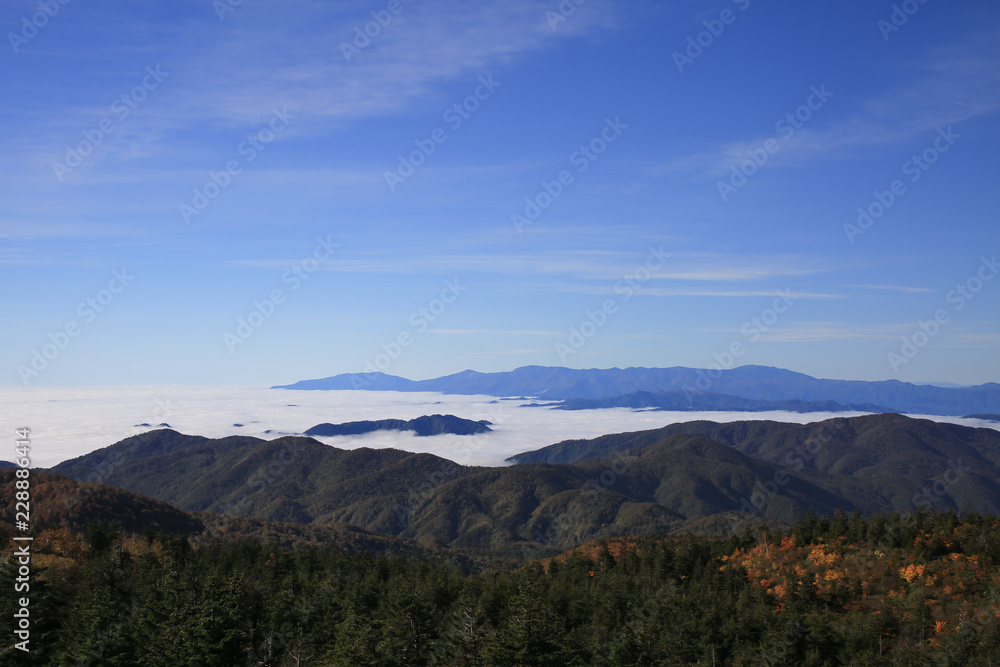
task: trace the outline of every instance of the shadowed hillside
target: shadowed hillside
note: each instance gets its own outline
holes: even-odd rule
[[[889,414],[835,419],[804,425],[773,422],[692,422],[650,431],[604,436],[590,441],[568,441],[529,455],[566,463],[540,462],[497,468],[465,467],[435,456],[388,449],[340,450],[306,438],[287,437],[269,441],[252,438],[197,439],[165,430],[143,434],[56,467],[55,471],[84,480],[103,464],[107,482],[169,502],[181,508],[317,526],[343,522],[374,533],[417,540],[430,545],[497,554],[548,552],[603,537],[686,531],[725,534],[749,522],[787,523],[810,511],[908,512],[920,506],[1000,513],[1000,433]]]

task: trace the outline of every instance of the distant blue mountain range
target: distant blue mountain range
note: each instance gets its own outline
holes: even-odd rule
[[[873,382],[819,379],[800,373],[772,367],[749,365],[718,371],[682,367],[654,368],[571,369],[560,367],[526,366],[508,372],[482,373],[470,370],[438,378],[416,381],[381,373],[340,375],[273,387],[279,389],[316,390],[424,391],[468,395],[527,396],[556,401],[571,399],[610,399],[640,392],[682,392],[692,407],[712,394],[721,394],[759,401],[788,401],[833,402],[846,406],[869,405],[896,412],[958,416],[980,413],[1000,413],[1000,383],[990,383],[966,387],[947,387],[915,384],[891,380]]]
[[[655,392],[642,391],[611,398],[597,399],[577,398],[556,402],[528,404],[524,407],[544,407],[563,410],[586,410],[623,407],[639,410],[678,411],[704,411],[749,412],[782,411],[803,413],[826,412],[852,412],[885,413],[894,411],[870,403],[845,405],[832,401],[803,401],[798,399],[776,400],[751,399],[714,392],[699,392],[688,395],[683,391]]]

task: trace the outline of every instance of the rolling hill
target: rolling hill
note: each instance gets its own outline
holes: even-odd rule
[[[1000,453],[1000,432],[993,429],[977,428],[913,418],[892,413],[833,419],[805,424],[760,420],[720,423],[702,420],[672,424],[659,429],[606,435],[591,439],[569,440],[510,457],[510,463],[569,463],[607,455],[650,444],[679,433],[706,437],[736,448],[752,457],[775,462],[802,460],[807,467],[815,467],[830,459],[836,453],[842,455],[846,448],[877,458],[880,464],[887,463],[881,456],[889,442],[895,450],[911,454],[927,442],[933,443],[941,453],[957,456],[971,456],[969,449],[955,447],[974,447],[995,459]],[[812,445],[806,447],[807,443],[822,442],[822,448],[811,454]]]
[[[207,512],[187,512],[161,500],[106,484],[79,481],[56,473],[33,470],[31,474],[31,535],[59,531],[82,535],[93,522],[107,528],[116,526],[127,534],[137,535],[148,531],[185,536],[195,542],[219,539],[236,542],[249,538],[259,539],[287,548],[297,545],[333,545],[347,552],[364,552],[426,559],[436,555],[444,555],[462,566],[468,561],[455,554],[448,554],[432,543],[421,544],[413,540],[376,534],[343,522],[332,522],[318,527],[299,523],[279,522]],[[15,506],[13,494],[0,494],[0,534],[13,529]],[[0,485],[12,489],[15,478],[12,470],[0,470]]]
[[[1000,513],[1000,432],[886,414],[834,419],[803,425],[763,421],[720,423],[697,421],[654,430],[562,443],[517,457],[521,464],[496,468],[466,467],[429,454],[415,454],[389,449],[337,450],[309,438],[289,437],[268,441],[243,436],[211,440],[164,430],[145,433],[57,466],[53,471],[83,480],[102,469],[107,483],[157,498],[189,511],[207,511],[263,520],[323,526],[347,523],[366,531],[446,548],[512,556],[527,552],[545,554],[603,537],[696,530],[721,532],[742,521],[788,522],[808,511],[908,512],[919,506]]]
[[[90,482],[80,482],[62,475],[33,470],[30,477],[31,488],[31,528],[39,530],[57,528],[81,533],[92,521],[105,525],[118,524],[126,531],[138,533],[148,528],[156,531],[189,535],[200,533],[206,527],[200,519],[165,502],[112,486]],[[15,498],[13,492],[0,494],[0,519],[7,524],[14,525],[15,513]],[[0,487],[14,490],[15,470],[3,468],[0,472]]]

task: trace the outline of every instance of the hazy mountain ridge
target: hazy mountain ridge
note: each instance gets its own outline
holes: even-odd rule
[[[721,393],[703,392],[690,394],[682,391],[641,391],[611,398],[597,399],[567,399],[556,404],[547,404],[538,406],[564,410],[585,410],[621,407],[667,411],[742,411],[749,412],[782,411],[803,413],[812,412],[859,412],[886,413],[892,410],[868,403],[845,405],[832,401],[805,401],[797,399],[773,400],[749,399]]]
[[[508,372],[482,373],[470,370],[438,378],[415,381],[381,373],[340,375],[272,387],[282,389],[319,390],[427,391],[469,395],[530,396],[554,400],[577,399],[609,399],[639,392],[684,392],[692,402],[699,393],[715,393],[762,401],[831,401],[844,405],[869,404],[898,412],[959,416],[975,413],[1000,413],[1000,384],[990,383],[968,387],[945,387],[934,385],[919,385],[892,380],[878,381],[854,381],[819,379],[800,373],[772,367],[748,365],[720,371],[681,367],[663,368],[589,369],[583,370],[558,367],[526,366]]]

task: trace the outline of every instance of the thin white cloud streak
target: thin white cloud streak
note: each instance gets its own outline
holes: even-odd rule
[[[774,298],[779,295],[775,290],[697,290],[649,288],[644,287],[635,292],[635,296],[672,297],[713,297],[736,298],[752,298],[769,297]],[[793,299],[838,299],[845,298],[845,295],[808,292],[789,291],[788,296]],[[605,290],[592,292],[599,294],[609,294],[614,292],[609,289]]]
[[[508,275],[566,275],[614,284],[643,266],[644,259],[634,251],[554,251],[550,253],[518,256],[477,254],[458,249],[455,254],[446,255],[415,252],[411,246],[404,252],[355,252],[353,256],[333,259],[320,268],[324,271],[355,273],[400,273],[481,272]],[[817,261],[785,257],[763,257],[748,261],[743,255],[728,257],[714,254],[710,259],[694,256],[676,255],[667,260],[669,267],[653,273],[645,284],[650,286],[661,281],[713,282],[751,282],[820,274],[836,269],[832,267],[817,267]],[[226,264],[253,268],[275,269],[286,266],[294,259],[268,259],[233,260]],[[737,290],[730,294],[719,295],[758,296],[761,291],[743,292]],[[564,291],[582,290],[592,293],[591,288],[572,286]],[[837,298],[830,295],[811,295],[817,298]],[[643,287],[642,293],[653,293],[651,287]]]
[[[562,336],[566,334],[562,332],[546,331],[516,330],[480,329],[428,329],[427,333],[447,335],[502,335],[525,336]]]
[[[665,334],[656,334],[635,333],[631,334],[622,334],[615,337],[630,340],[677,340],[676,336]]]
[[[908,293],[931,293],[939,291],[934,289],[921,287],[886,285],[850,285],[847,287],[854,287],[856,288],[889,291],[896,291]]]
[[[334,121],[396,113],[411,106],[415,100],[438,96],[437,87],[444,82],[481,74],[528,52],[614,25],[617,11],[611,3],[593,0],[580,7],[564,30],[552,31],[545,22],[544,13],[551,3],[532,0],[508,0],[451,7],[446,4],[408,2],[374,40],[348,63],[339,45],[353,41],[355,28],[372,20],[368,8],[331,10],[329,3],[301,1],[270,7],[244,4],[230,21],[233,29],[213,30],[212,48],[199,59],[200,85],[175,104],[174,114],[190,118],[207,117],[221,124],[244,125],[259,122],[261,113],[268,113],[271,104],[291,103],[302,116],[298,131],[311,122]],[[296,36],[276,43],[275,33]]]
[[[852,157],[869,147],[905,141],[972,118],[992,114],[1000,110],[1000,35],[990,33],[971,37],[961,45],[938,48],[930,53],[922,63],[911,66],[912,81],[862,104],[857,112],[844,120],[815,127],[822,122],[819,117],[787,139],[780,139],[780,149],[768,158],[768,166],[793,165],[831,156]],[[654,171],[665,172],[695,173],[705,178],[717,178],[729,173],[733,165],[747,159],[747,150],[760,148],[765,140],[781,136],[772,128],[765,128],[765,132],[755,138],[727,143],[709,152],[685,156],[670,161]]]
[[[355,28],[372,20],[369,8],[311,0],[295,0],[279,4],[243,3],[219,22],[210,2],[204,5],[205,21],[157,27],[172,36],[169,49],[157,49],[127,36],[148,33],[148,26],[119,14],[97,24],[96,32],[132,22],[108,37],[106,49],[95,57],[94,71],[105,77],[123,62],[136,63],[134,78],[122,77],[101,89],[91,102],[67,101],[62,91],[53,90],[54,106],[31,116],[27,123],[12,119],[20,128],[8,148],[9,163],[19,166],[4,173],[5,180],[43,189],[64,185],[87,185],[122,182],[161,182],[180,179],[182,174],[167,168],[145,169],[149,159],[190,163],[196,157],[210,158],[214,147],[204,139],[264,126],[275,108],[288,107],[296,119],[281,137],[326,136],[345,130],[359,120],[396,114],[423,105],[445,108],[456,101],[443,92],[446,84],[466,79],[473,88],[478,78],[528,53],[618,26],[622,9],[608,0],[589,0],[555,31],[546,24],[545,11],[555,6],[547,0],[514,0],[472,3],[458,7],[433,3],[408,2],[367,48],[348,63],[339,45],[353,41]],[[66,145],[79,143],[82,131],[92,129],[111,114],[108,101],[130,90],[142,77],[146,65],[162,64],[169,76],[106,138],[84,165],[66,176],[67,184],[56,183],[50,163],[64,159]],[[99,21],[93,9],[86,20]]]
[[[949,337],[945,336],[942,340],[936,340],[928,345],[929,347],[946,348],[1000,348],[1000,333],[977,333],[969,331],[956,331]]]
[[[779,329],[773,329],[759,334],[759,342],[770,343],[807,343],[846,340],[888,340],[899,341],[901,337],[911,336],[919,329],[918,322],[911,321],[876,325],[862,325],[845,322],[819,322],[795,324]],[[1000,347],[1000,333],[979,333],[968,331],[966,327],[958,328],[946,324],[937,336],[928,344],[928,348],[989,348]],[[737,329],[699,329],[704,332],[729,333],[737,333]]]
[[[904,323],[869,326],[855,324],[844,322],[833,322],[831,323],[815,323],[796,325],[769,330],[760,334],[759,342],[770,343],[788,343],[819,342],[841,340],[873,340],[888,339],[897,340],[901,334],[911,333],[915,325],[911,323]]]
[[[55,222],[5,222],[0,229],[8,234],[10,242],[25,241],[49,241],[63,239],[121,238],[135,239],[153,236],[148,230],[135,226],[128,227],[103,223]]]

